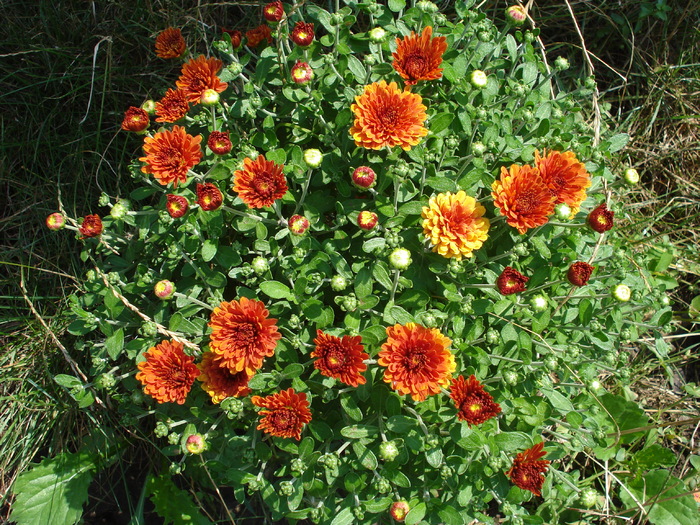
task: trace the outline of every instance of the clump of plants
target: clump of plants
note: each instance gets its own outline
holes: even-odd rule
[[[674,461],[649,432],[647,415],[629,397],[628,345],[643,335],[655,334],[672,319],[666,291],[674,286],[653,254],[632,252],[620,232],[627,188],[639,179],[615,158],[628,136],[591,133],[584,108],[595,83],[588,78],[576,92],[558,92],[556,75],[568,67],[564,56],[546,64],[521,7],[508,8],[506,25],[498,28],[470,2],[458,2],[448,18],[429,1],[347,2],[332,13],[316,5],[267,4],[264,24],[245,33],[229,30],[213,43],[211,57],[189,52],[179,29],[167,28],[154,43],[157,54],[174,65],[161,99],[127,109],[121,127],[143,145],[143,155],[132,162],[130,175],[144,184],[126,196],[103,195],[97,212],[77,219],[58,212],[47,219],[49,228],[74,230],[89,269],[81,289],[71,297],[76,350],[91,355],[90,383],[66,374],[56,378],[83,407],[112,405],[126,428],[148,436],[158,446],[163,468],[149,479],[146,491],[161,516],[179,524],[183,512],[203,523],[209,520],[173,481],[185,475],[206,492],[197,496],[230,512],[235,500],[271,520],[310,520],[315,523],[464,523],[492,521],[496,514],[509,523],[599,522],[600,516],[672,513],[680,523],[692,523],[695,503],[667,469]],[[18,480],[15,520],[29,524],[32,478]],[[217,487],[229,487],[234,495],[227,501]]]

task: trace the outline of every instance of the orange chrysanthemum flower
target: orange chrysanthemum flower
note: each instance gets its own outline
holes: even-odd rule
[[[270,27],[265,24],[263,24],[253,29],[248,30],[245,34],[247,42],[246,43],[248,47],[253,48],[257,48],[261,43],[265,42],[268,44],[272,43],[272,35]]]
[[[421,138],[427,135],[428,131],[423,125],[427,117],[425,107],[420,96],[412,93],[407,89],[403,91],[399,90],[395,81],[388,84],[384,80],[366,86],[362,95],[355,97],[355,103],[351,105],[351,109],[355,116],[354,124],[349,131],[357,146],[369,149],[380,149],[386,147],[400,146],[403,150],[409,150],[420,142]]]
[[[452,384],[450,390],[450,397],[453,400],[458,411],[457,416],[459,420],[466,421],[469,426],[480,424],[494,417],[501,412],[501,408],[499,404],[494,402],[492,396],[484,390],[483,386],[472,374],[466,381],[461,374]]]
[[[454,195],[450,192],[442,193],[430,198],[428,207],[423,207],[422,211],[423,223],[423,232],[432,245],[433,251],[447,258],[453,257],[460,261],[464,257],[471,257],[473,251],[479,249],[487,238],[490,225],[490,221],[483,217],[486,209],[473,198],[463,191],[459,191]]]
[[[266,160],[263,155],[259,155],[254,161],[249,158],[244,158],[244,169],[234,172],[234,185],[233,189],[250,208],[261,208],[271,206],[277,200],[282,198],[288,190],[286,179],[283,173],[284,165]]]
[[[535,163],[545,183],[555,197],[555,204],[566,203],[571,209],[571,218],[576,215],[586,197],[586,189],[591,186],[591,178],[583,163],[579,162],[575,154],[570,151],[564,152],[552,151],[548,153],[545,149],[542,156],[535,150]]]
[[[139,132],[144,131],[149,125],[149,115],[144,109],[137,107],[131,106],[125,113],[121,126],[121,129],[126,131]]]
[[[496,180],[492,185],[492,197],[501,214],[506,217],[508,224],[516,228],[522,235],[529,229],[548,223],[548,216],[554,212],[555,198],[540,175],[538,170],[528,165],[512,165],[509,171],[502,167],[500,180]]]
[[[103,230],[103,224],[99,215],[94,214],[90,214],[85,216],[82,222],[79,227],[79,232],[81,235],[81,239],[100,236]]]
[[[269,312],[261,301],[241,297],[240,301],[222,302],[212,313],[209,325],[213,329],[210,339],[210,348],[216,355],[221,365],[229,368],[232,372],[245,371],[252,376],[262,365],[264,358],[272,356],[278,341],[281,336],[276,325],[277,320],[268,318]]]
[[[203,136],[199,135],[195,137],[188,134],[183,127],[174,126],[172,130],[159,132],[152,137],[145,137],[143,149],[146,156],[138,159],[146,164],[141,171],[145,173],[153,174],[160,184],[165,185],[172,183],[175,188],[179,182],[186,182],[188,173],[191,168],[200,162],[202,155],[200,144]]]
[[[175,28],[169,27],[162,31],[156,38],[155,47],[157,57],[164,59],[172,59],[182,56],[186,49],[186,44],[179,28]]]
[[[447,48],[446,37],[432,38],[432,26],[427,26],[420,37],[413,32],[408,36],[401,39],[397,38],[397,48],[393,55],[394,59],[393,64],[394,68],[406,82],[407,86],[415,85],[419,80],[430,80],[442,78],[442,70],[439,66],[442,62],[442,56]]]
[[[430,329],[413,323],[386,328],[388,338],[378,355],[378,365],[386,367],[383,379],[402,395],[409,394],[415,401],[423,401],[430,395],[440,392],[441,387],[447,387],[451,381],[452,374],[455,370],[455,360],[448,347],[452,342],[437,329]]]
[[[550,461],[539,459],[547,454],[543,449],[544,443],[542,441],[521,453],[517,454],[512,466],[506,473],[513,483],[521,489],[528,490],[537,496],[541,496],[541,489],[545,480],[543,475],[548,469]]]
[[[193,383],[201,372],[193,362],[195,358],[184,353],[184,344],[174,341],[163,341],[144,353],[145,360],[137,364],[139,371],[135,376],[144,386],[144,392],[154,398],[158,403],[173,402],[180,404],[184,403]]]
[[[316,358],[314,365],[323,375],[335,378],[353,387],[366,383],[366,378],[362,375],[368,366],[362,362],[370,357],[364,350],[360,336],[343,336],[342,338],[327,334],[317,329],[317,337],[314,341],[315,349],[311,354],[311,358]]]
[[[213,403],[218,404],[224,399],[230,397],[240,397],[248,395],[252,390],[247,385],[252,376],[245,371],[232,372],[229,368],[222,366],[215,353],[211,352],[205,352],[202,357],[202,361],[197,365],[201,373],[197,380],[202,381],[202,387],[210,396]]]
[[[293,438],[300,440],[302,427],[312,420],[308,401],[305,393],[296,393],[292,387],[284,391],[262,398],[254,395],[251,400],[254,406],[266,408],[258,413],[263,416],[257,429],[277,437]]]
[[[192,59],[183,65],[180,78],[176,81],[176,86],[186,94],[188,102],[195,104],[199,103],[204,92],[210,89],[220,93],[228,87],[227,83],[221,81],[217,75],[223,66],[223,62],[216,58],[206,58],[203,54],[195,59]]]
[[[183,90],[169,88],[163,98],[159,101],[155,103],[155,112],[157,116],[156,121],[173,123],[185,116],[189,110],[189,104],[187,96]]]

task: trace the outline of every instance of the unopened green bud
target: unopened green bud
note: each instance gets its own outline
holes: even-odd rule
[[[269,263],[265,258],[261,256],[256,256],[251,263],[251,267],[252,267],[256,274],[261,275],[265,273],[265,272],[269,270]]]
[[[207,444],[204,438],[201,434],[196,433],[188,436],[185,443],[185,448],[189,453],[194,454],[200,454],[207,449]]]
[[[618,284],[613,288],[612,293],[613,297],[619,301],[626,302],[630,300],[631,296],[631,289],[627,285],[623,284]]]
[[[335,291],[341,291],[345,289],[348,285],[347,279],[341,275],[335,275],[331,280],[331,288]]]
[[[582,506],[589,508],[593,507],[597,504],[598,498],[598,493],[594,488],[588,487],[583,489],[579,495],[579,500]]]
[[[625,182],[630,185],[635,185],[639,183],[640,177],[636,169],[630,168],[625,171],[624,178]]]
[[[383,42],[386,38],[386,32],[383,28],[379,27],[374,27],[369,33],[370,41],[377,43]]]
[[[485,87],[488,82],[488,78],[485,72],[481,70],[476,70],[471,73],[470,79],[471,83],[474,87],[481,89]]]
[[[554,65],[556,70],[561,71],[567,70],[570,67],[569,62],[565,57],[560,56],[555,59],[555,61]]]
[[[391,441],[387,441],[381,443],[379,447],[379,454],[381,459],[385,461],[393,461],[399,454],[399,450],[395,442]]]
[[[303,155],[304,161],[309,167],[314,168],[318,168],[321,164],[323,159],[323,155],[320,150],[313,148],[305,150]]]
[[[124,218],[127,214],[129,210],[130,206],[130,201],[122,199],[113,205],[110,211],[110,216],[116,220],[120,220]]]
[[[406,270],[411,265],[412,261],[411,254],[407,249],[401,248],[397,248],[393,250],[389,257],[389,262],[392,267],[399,270]]]

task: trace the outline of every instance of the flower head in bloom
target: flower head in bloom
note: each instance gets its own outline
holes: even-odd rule
[[[288,221],[288,226],[290,231],[295,235],[303,235],[310,226],[309,220],[305,216],[301,215],[293,215]]]
[[[263,302],[242,297],[240,301],[222,302],[212,313],[209,325],[212,329],[212,333],[210,337],[210,348],[216,355],[222,366],[226,367],[233,371],[245,371],[251,375],[262,366],[264,358],[272,356],[278,341],[281,336],[276,326],[277,320],[269,318],[269,313]]]
[[[187,114],[190,106],[184,91],[178,89],[176,90],[169,88],[163,98],[159,101],[155,103],[155,112],[157,116],[156,122],[167,122],[171,123],[181,119]]]
[[[166,130],[157,133],[152,137],[145,137],[143,149],[145,156],[138,159],[147,164],[142,167],[142,172],[152,174],[162,186],[172,183],[175,188],[179,182],[186,182],[189,170],[201,161],[202,155],[200,145],[202,138],[200,134],[195,137],[188,134],[184,127],[175,125],[171,131]]]
[[[398,146],[405,150],[409,150],[420,142],[421,138],[427,135],[428,131],[423,125],[427,117],[425,107],[420,96],[407,90],[401,91],[395,82],[387,83],[383,80],[366,86],[362,95],[355,97],[355,103],[351,104],[351,109],[355,116],[354,124],[350,129],[350,133],[357,146],[369,149],[380,149],[386,146],[390,148]]]
[[[483,386],[472,374],[466,381],[461,374],[452,384],[450,390],[450,396],[454,403],[458,411],[457,416],[459,420],[466,421],[469,426],[480,424],[494,417],[501,412],[501,408],[499,404],[494,402],[492,396],[484,390]]]
[[[186,49],[186,44],[179,28],[168,27],[157,35],[155,44],[156,54],[159,58],[166,59],[172,59],[181,57]]]
[[[315,349],[310,356],[316,359],[314,366],[325,376],[336,378],[344,383],[354,387],[367,382],[363,374],[367,368],[363,361],[370,357],[364,350],[360,336],[350,336],[336,337],[317,330],[317,337],[314,341]]]
[[[402,500],[403,501],[397,501],[392,504],[389,511],[392,518],[398,522],[403,522],[410,510],[410,506],[407,502]]]
[[[176,83],[177,88],[185,92],[188,102],[195,104],[199,103],[203,94],[206,90],[211,89],[219,93],[223,92],[229,85],[221,81],[217,75],[223,66],[222,61],[216,58],[207,58],[203,55],[199,55],[196,59],[192,59],[183,65],[180,76]]]
[[[538,151],[535,151],[535,164],[543,180],[555,198],[555,204],[563,202],[572,208],[572,218],[578,211],[581,204],[586,197],[586,190],[591,184],[590,175],[583,164],[579,162],[574,153],[570,151],[565,152],[549,151],[543,151],[544,156],[540,156]]]
[[[460,190],[455,195],[450,192],[442,193],[430,198],[428,207],[423,207],[422,211],[424,236],[431,242],[433,251],[447,258],[453,257],[460,261],[463,257],[471,257],[473,251],[479,249],[487,238],[490,225],[490,221],[483,217],[486,209],[472,197]]]
[[[229,132],[213,131],[212,130],[207,141],[207,145],[212,152],[217,155],[223,155],[230,152],[232,148],[232,143],[229,136]]]
[[[314,75],[313,70],[309,64],[305,62],[297,61],[290,71],[291,77],[294,82],[299,85],[306,85],[313,79]]]
[[[257,48],[261,43],[265,42],[268,44],[272,43],[272,36],[270,26],[263,24],[255,28],[247,31],[245,35],[247,40],[247,45],[251,48]]]
[[[374,212],[366,210],[362,210],[358,215],[357,220],[357,224],[361,229],[369,231],[373,229],[377,226],[378,222],[378,215]]]
[[[378,365],[386,367],[383,379],[402,395],[409,394],[415,401],[423,401],[430,395],[439,393],[441,388],[449,385],[456,366],[454,357],[448,348],[452,341],[435,328],[430,329],[414,323],[403,325],[397,324],[386,329],[388,338],[378,355]]]
[[[546,453],[543,449],[544,443],[541,442],[522,452],[517,454],[512,466],[506,473],[506,474],[515,485],[524,490],[528,490],[537,496],[541,496],[541,489],[545,480],[543,475],[548,469],[550,461],[541,459]]]
[[[397,38],[397,50],[392,54],[394,58],[393,67],[405,81],[407,86],[415,85],[418,81],[442,78],[442,68],[439,67],[442,62],[442,56],[447,48],[446,37],[438,37],[432,38],[432,26],[425,27],[421,36],[417,36],[414,32],[402,39]]]
[[[246,157],[243,162],[243,170],[239,170],[234,173],[234,185],[233,189],[250,208],[261,208],[271,206],[277,200],[282,198],[288,190],[286,179],[283,173],[283,165],[265,159],[264,155],[259,155],[254,161]]]
[[[509,295],[511,294],[525,291],[527,282],[529,278],[525,276],[510,266],[507,266],[498,277],[496,282],[498,290],[504,295]]]
[[[222,31],[230,36],[233,49],[237,49],[241,45],[242,39],[242,35],[241,31],[237,30],[230,30],[222,28]]]
[[[229,368],[222,365],[214,352],[205,352],[202,356],[202,360],[197,366],[201,373],[197,379],[202,382],[202,389],[209,394],[213,403],[217,404],[229,397],[241,397],[246,396],[251,392],[248,383],[252,375],[244,370],[240,371],[233,371]]]
[[[362,191],[372,188],[376,185],[376,174],[374,170],[367,166],[360,166],[353,171],[352,176],[352,185]]]
[[[295,24],[290,37],[295,44],[301,47],[306,47],[310,45],[314,38],[314,24],[300,21]]]
[[[277,437],[293,438],[300,440],[303,426],[312,420],[306,393],[296,393],[293,387],[278,393],[265,397],[253,396],[251,400],[255,406],[265,408],[258,413],[263,417],[260,421],[257,429]]]
[[[144,109],[132,106],[126,110],[121,126],[121,129],[126,131],[139,132],[144,131],[149,125],[149,115]]]
[[[145,360],[137,364],[139,371],[135,377],[144,385],[144,392],[152,397],[159,403],[169,402],[184,403],[193,383],[199,374],[199,370],[194,363],[194,358],[185,354],[183,344],[175,341],[163,341],[144,353]]]
[[[495,204],[500,210],[501,215],[505,216],[508,224],[517,229],[523,235],[527,230],[548,223],[548,216],[553,213],[556,199],[539,173],[537,169],[527,165],[522,166],[512,165],[509,170],[502,166],[500,179],[495,181],[492,185],[492,196]]]
[[[169,215],[173,218],[179,218],[185,215],[189,208],[189,203],[186,197],[172,194],[167,194],[166,199],[166,209]]]
[[[46,226],[51,230],[56,231],[61,229],[65,227],[66,221],[65,217],[61,212],[56,212],[49,215],[46,219]]]
[[[266,20],[272,22],[279,22],[284,15],[284,10],[281,1],[277,0],[267,4],[263,9],[263,15]]]
[[[582,261],[572,263],[567,273],[567,278],[572,285],[579,286],[584,286],[588,281],[594,269],[592,265]]]
[[[218,209],[222,204],[223,200],[223,196],[220,190],[214,183],[208,183],[202,184],[198,183],[196,187],[197,199],[197,203],[204,211],[212,211]]]
[[[92,214],[84,217],[83,221],[79,227],[79,231],[82,239],[90,237],[96,237],[102,234],[103,229],[103,225],[100,217],[96,214]]]
[[[604,202],[589,213],[587,221],[590,227],[595,231],[599,233],[603,233],[610,230],[613,226],[614,212],[608,209],[606,203]]]

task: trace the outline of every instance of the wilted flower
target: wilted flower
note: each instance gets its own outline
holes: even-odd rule
[[[189,170],[201,161],[202,153],[200,146],[202,138],[200,134],[195,137],[188,134],[184,127],[175,125],[171,131],[165,130],[157,133],[152,137],[145,137],[143,149],[146,156],[138,159],[147,164],[140,169],[145,173],[153,174],[160,184],[165,185],[172,183],[175,188],[178,183],[186,182]]]
[[[216,131],[212,131],[209,136],[207,143],[207,145],[212,152],[217,155],[224,155],[230,152],[232,148],[232,144],[229,136],[229,132]]]
[[[181,57],[184,53],[186,49],[186,44],[179,28],[168,27],[157,35],[155,44],[156,54],[159,58],[166,59],[172,59]]]
[[[217,186],[212,183],[208,183],[202,184],[198,183],[196,187],[197,199],[197,203],[204,211],[212,211],[217,209],[223,204],[223,195]]]
[[[367,382],[363,374],[368,367],[363,361],[369,358],[362,345],[360,336],[350,336],[336,337],[317,330],[317,336],[314,340],[315,349],[310,356],[315,359],[314,366],[325,376],[336,378],[344,383],[354,387]]]
[[[126,131],[139,132],[144,131],[149,125],[149,115],[144,109],[132,106],[131,105],[125,113],[121,126],[121,129]]]
[[[251,400],[253,405],[265,408],[258,413],[263,416],[257,428],[273,436],[300,439],[303,426],[310,422],[312,418],[306,393],[296,393],[293,387],[266,397],[253,396]]]
[[[397,324],[386,329],[388,338],[378,355],[378,364],[386,368],[384,375],[384,381],[390,384],[392,388],[402,395],[409,394],[416,401],[423,401],[430,395],[439,393],[441,388],[446,388],[449,384],[456,365],[449,347],[451,340],[443,335],[438,329],[424,327],[415,323],[403,325]]]
[[[188,210],[189,206],[188,200],[184,196],[180,196],[172,194],[167,194],[166,199],[166,209],[169,215],[173,218],[179,218],[185,215]]]
[[[196,59],[192,59],[183,65],[180,78],[176,81],[176,86],[185,93],[188,101],[194,104],[200,103],[202,95],[205,91],[210,89],[220,93],[228,87],[227,83],[221,81],[217,75],[223,66],[223,62],[215,57],[207,58],[203,55],[199,55]]]
[[[473,251],[479,249],[487,238],[490,225],[490,221],[483,217],[486,209],[472,197],[460,190],[455,195],[450,192],[442,193],[430,198],[428,207],[422,207],[423,227],[423,232],[425,236],[431,243],[433,251],[447,258],[453,257],[460,261],[463,257],[471,257]]]
[[[172,123],[185,117],[190,107],[186,94],[183,90],[169,88],[163,98],[159,101],[155,103],[155,112],[157,116],[156,122],[167,122]]]
[[[466,421],[469,426],[480,424],[494,417],[501,412],[501,408],[499,404],[494,402],[492,396],[484,390],[483,386],[472,374],[466,381],[461,374],[456,380],[452,382],[450,389],[450,396],[454,403],[458,411],[457,416],[459,420]]]
[[[271,206],[277,200],[282,198],[288,190],[286,179],[283,173],[284,166],[265,159],[264,155],[259,155],[254,161],[246,157],[243,162],[243,170],[239,170],[234,173],[234,185],[233,189],[250,208],[261,208]]]
[[[247,45],[252,48],[257,48],[261,43],[265,42],[269,44],[272,42],[272,36],[271,31],[269,25],[263,24],[255,28],[247,31],[246,33]]]
[[[572,263],[567,273],[567,278],[572,285],[579,286],[584,286],[588,281],[594,269],[592,265],[582,261]]]
[[[362,95],[355,97],[355,103],[351,104],[351,109],[355,116],[354,124],[349,131],[357,146],[369,149],[379,149],[386,147],[400,146],[403,150],[409,150],[420,142],[421,138],[427,135],[428,131],[423,125],[427,117],[425,107],[420,96],[407,90],[400,91],[395,82],[387,83],[383,80],[366,86]]]
[[[144,385],[144,392],[154,398],[158,403],[173,402],[180,404],[184,403],[193,383],[199,374],[199,370],[194,363],[194,357],[184,354],[184,344],[174,341],[164,341],[146,351],[144,355],[145,360],[137,364],[139,371],[136,375],[136,379]]]
[[[102,234],[103,229],[103,225],[100,217],[96,214],[92,214],[84,217],[83,221],[79,227],[79,231],[82,239],[92,237],[96,237]]]
[[[393,67],[405,81],[407,86],[415,85],[418,81],[442,78],[442,68],[439,67],[442,62],[442,56],[447,47],[446,38],[441,36],[432,38],[432,26],[427,26],[420,37],[413,32],[408,36],[402,39],[396,38],[397,46],[396,51],[392,54],[394,58]]]
[[[527,282],[529,278],[525,276],[510,266],[507,266],[498,277],[496,282],[498,290],[504,295],[509,295],[511,294],[525,291]]]
[[[300,21],[295,24],[290,37],[295,44],[301,47],[306,47],[310,45],[314,38],[314,24]]]
[[[595,231],[599,233],[603,233],[612,229],[613,225],[614,212],[608,209],[606,203],[604,202],[589,213],[587,221],[590,227]]]
[[[539,459],[547,454],[543,449],[544,443],[542,441],[521,453],[517,454],[512,466],[506,473],[513,483],[521,489],[530,491],[537,496],[541,496],[541,489],[545,480],[543,475],[548,469],[550,461]]]

